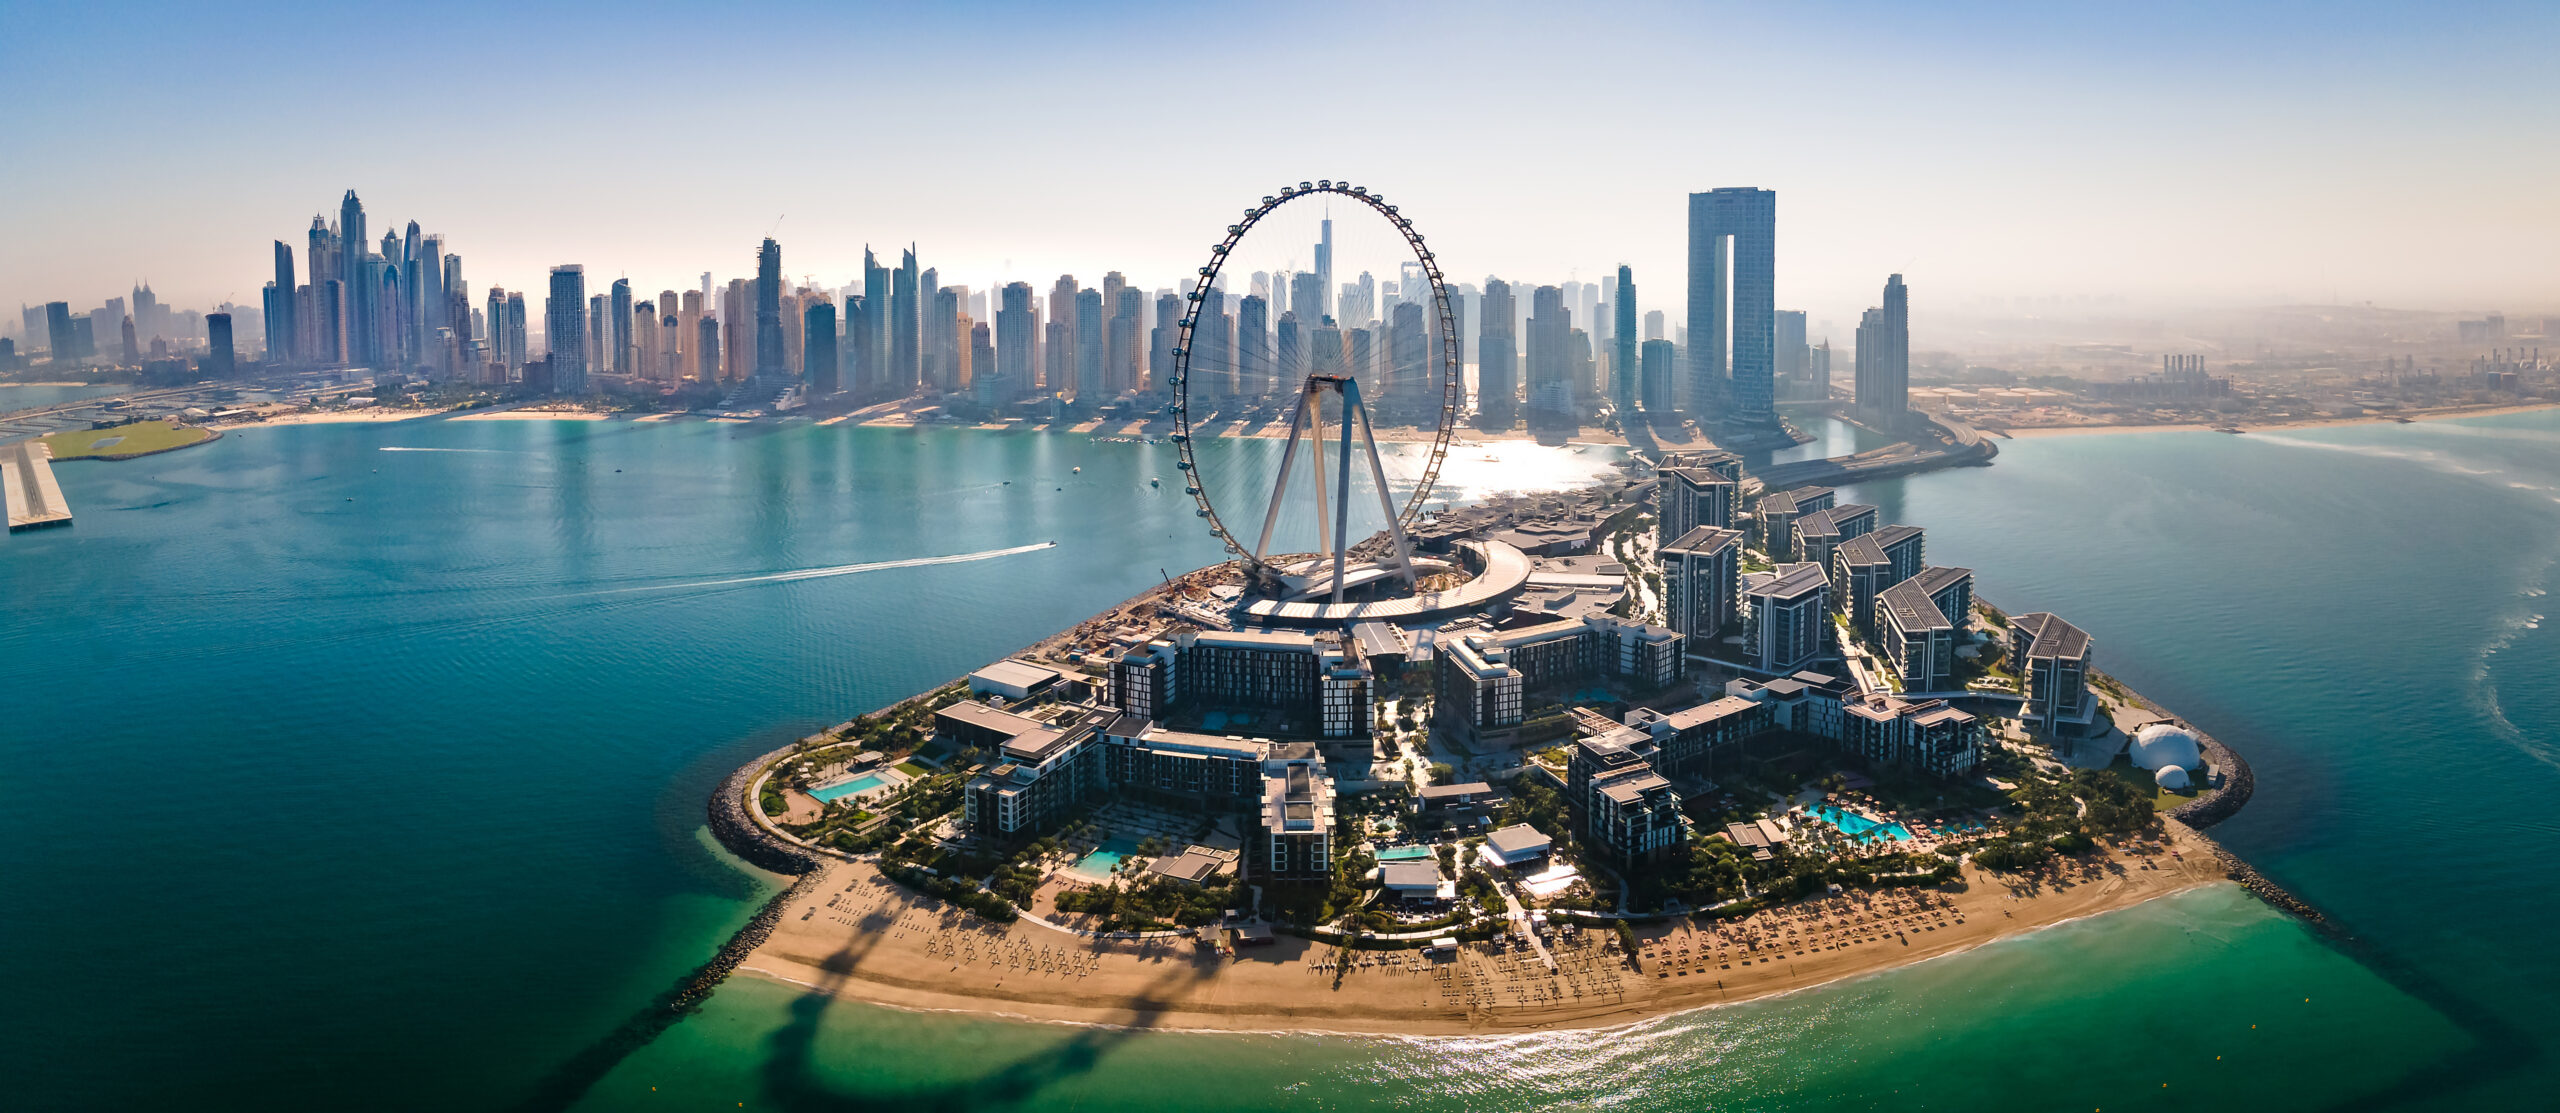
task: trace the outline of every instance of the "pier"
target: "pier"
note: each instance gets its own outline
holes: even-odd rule
[[[8,528],[12,532],[70,525],[73,517],[51,468],[51,452],[41,440],[31,439],[0,449],[0,488],[5,488]]]

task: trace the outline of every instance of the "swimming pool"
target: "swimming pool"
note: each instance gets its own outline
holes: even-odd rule
[[[1433,858],[1435,853],[1431,847],[1416,845],[1395,847],[1379,851],[1375,855],[1376,859],[1382,862],[1419,860]]]
[[[1808,815],[1831,825],[1854,839],[1888,839],[1892,841],[1910,841],[1914,835],[1900,823],[1881,823],[1827,804],[1821,804],[1808,809]]]
[[[1067,871],[1094,880],[1108,880],[1114,869],[1137,849],[1134,841],[1116,837],[1106,840],[1069,866]]]
[[[811,790],[810,795],[824,802],[830,802],[848,796],[856,796],[888,783],[883,775],[874,773],[846,782]]]

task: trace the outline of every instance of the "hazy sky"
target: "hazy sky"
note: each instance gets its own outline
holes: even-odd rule
[[[2560,304],[2560,5],[2166,4],[1591,6],[1224,4],[548,5],[99,4],[0,0],[0,81],[16,141],[0,164],[0,301],[97,303],[143,277],[177,304],[256,303],[275,237],[298,244],[311,218],[357,188],[376,234],[415,218],[463,257],[473,287],[537,288],[548,265],[574,261],[647,292],[751,272],[754,245],[777,221],[789,273],[847,281],[867,240],[885,252],[912,239],[952,283],[1123,271],[1150,288],[1186,274],[1239,209],[1285,182],[1338,176],[1386,191],[1425,229],[1451,275],[1553,282],[1631,263],[1652,307],[1680,314],[1687,191],[1735,184],[1779,191],[1779,301],[1836,316],[1870,302],[1887,271],[1905,272],[1921,307],[1988,297],[2109,294],[2199,302],[2288,298],[2524,311]]]

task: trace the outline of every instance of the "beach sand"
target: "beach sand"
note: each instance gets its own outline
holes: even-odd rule
[[[2531,403],[2505,406],[2461,407],[2378,415],[2309,419],[2275,422],[2238,422],[2229,426],[2201,424],[2111,425],[2036,427],[2001,430],[1998,435],[2011,439],[2121,433],[2201,432],[2233,427],[2248,432],[2276,431],[2341,426],[2392,423],[2404,417],[2414,422],[2435,421],[2536,411],[2553,408],[2560,403]]]
[[[1970,867],[1949,887],[1841,892],[1739,920],[1639,924],[1636,955],[1619,953],[1614,930],[1585,930],[1554,945],[1561,970],[1550,975],[1534,952],[1470,943],[1454,961],[1434,962],[1413,951],[1357,952],[1291,937],[1230,955],[1189,938],[1105,941],[1027,920],[999,927],[891,883],[868,864],[834,860],[740,969],[838,997],[904,1008],[972,1012],[1042,1020],[1173,1029],[1443,1035],[1607,1026],[1810,987],[1968,949],[1999,938],[2227,880],[2207,841],[2171,822],[2168,852],[2137,856],[2110,850],[2073,861],[2071,876],[1988,873]]]
[[[445,411],[404,409],[363,408],[310,412],[282,411],[261,416],[258,424],[274,426],[320,424],[396,422],[434,416]]]

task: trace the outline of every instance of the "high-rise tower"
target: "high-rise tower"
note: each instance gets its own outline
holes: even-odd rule
[[[776,241],[768,236],[759,248],[755,298],[755,374],[773,376],[785,375],[788,365],[780,316],[783,279],[781,273],[780,249]]]
[[[1891,428],[1908,414],[1908,373],[1909,355],[1907,290],[1899,274],[1893,274],[1883,289],[1883,307],[1866,310],[1856,334],[1856,349],[1854,355],[1856,406],[1868,419]]]
[[[1511,287],[1501,279],[1489,277],[1480,298],[1477,391],[1478,422],[1484,428],[1495,431],[1508,430],[1517,418],[1519,385],[1517,364],[1516,307]]]
[[[586,391],[586,341],[588,329],[583,267],[574,264],[552,267],[546,309],[546,342],[554,392],[567,395],[583,395]]]
[[[1640,379],[1637,292],[1630,267],[1622,264],[1618,270],[1613,302],[1614,316],[1614,353],[1612,361],[1613,393],[1622,423],[1636,406]]]
[[[1741,186],[1690,194],[1688,316],[1689,407],[1703,420],[1721,405],[1720,419],[1735,426],[1767,426],[1774,422],[1773,375],[1775,193]]]
[[[298,321],[296,313],[295,294],[297,286],[292,246],[277,239],[274,243],[274,280],[277,297],[266,322],[267,331],[268,359],[270,363],[291,363],[300,358]]]
[[[364,211],[355,190],[348,189],[342,201],[338,232],[339,265],[334,276],[342,282],[345,293],[344,306],[346,361],[369,367],[377,365],[382,357],[377,338],[376,317],[376,286],[367,263],[368,250]]]
[[[614,374],[627,375],[632,373],[634,356],[634,337],[632,329],[632,318],[634,307],[631,287],[627,278],[618,278],[610,286],[610,329],[609,342],[611,347],[609,369]]]

